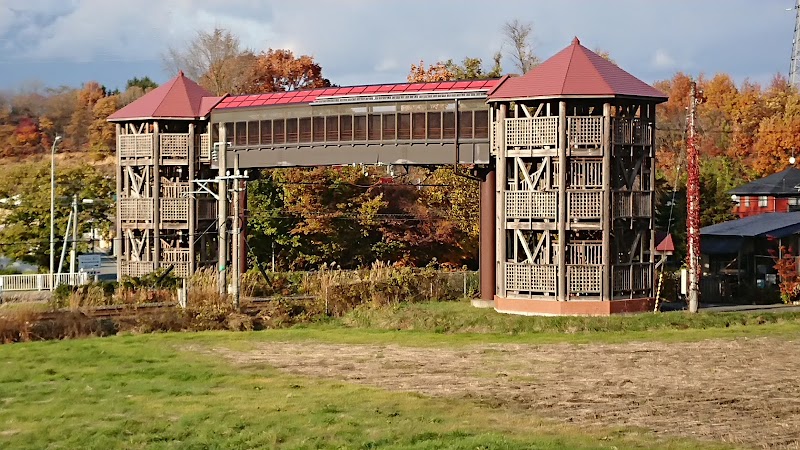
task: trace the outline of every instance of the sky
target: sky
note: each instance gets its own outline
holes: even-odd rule
[[[412,63],[479,57],[490,67],[492,55],[499,49],[509,50],[501,31],[504,22],[516,19],[533,24],[533,50],[543,60],[569,45],[575,35],[586,48],[607,50],[619,66],[648,83],[669,78],[679,71],[692,75],[726,72],[739,83],[747,79],[767,84],[777,72],[788,76],[795,20],[794,0],[502,0],[305,0],[301,1],[235,0],[0,0],[0,90],[22,90],[65,85],[76,87],[91,79],[111,88],[124,88],[128,78],[148,76],[160,84],[175,75],[163,70],[162,55],[169,46],[181,48],[197,31],[223,27],[235,32],[246,47],[259,51],[271,48],[289,48],[297,54],[311,54],[322,67],[324,76],[339,85],[404,82]],[[506,72],[517,72],[507,57],[503,65]]]

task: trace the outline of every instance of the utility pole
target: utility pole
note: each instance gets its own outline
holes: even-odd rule
[[[76,263],[77,247],[76,249],[77,242],[78,214],[78,210],[77,195],[73,195],[72,210],[73,219],[72,236],[72,244],[70,252],[70,279],[69,283],[75,283]]]
[[[788,8],[789,12],[794,9],[796,14],[794,36],[793,40],[792,51],[789,75],[789,82],[796,87],[800,82],[800,0],[796,0],[794,8]]]
[[[700,292],[701,263],[700,258],[700,199],[701,195],[699,187],[699,158],[696,137],[696,123],[697,105],[703,101],[702,92],[697,91],[696,82],[692,81],[690,91],[688,125],[687,152],[687,223],[688,275],[688,289],[689,311],[693,313],[698,312]]]
[[[232,252],[231,264],[232,292],[234,307],[238,310],[240,306],[240,292],[241,278],[240,255],[241,249],[240,234],[241,230],[240,217],[240,204],[241,178],[239,168],[239,160],[238,154],[234,156],[234,168],[232,196],[233,207],[232,218]]]

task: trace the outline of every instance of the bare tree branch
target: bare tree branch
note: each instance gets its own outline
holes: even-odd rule
[[[533,53],[533,47],[531,43],[532,33],[532,24],[521,22],[517,19],[506,22],[502,29],[505,40],[511,46],[510,55],[516,67],[524,74],[540,63],[540,59]]]

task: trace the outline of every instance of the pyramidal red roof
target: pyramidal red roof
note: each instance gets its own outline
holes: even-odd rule
[[[223,97],[216,97],[187,77],[181,71],[178,75],[169,81],[122,108],[109,116],[108,121],[143,119],[169,118],[176,119],[193,119],[205,117],[209,112]]]
[[[523,76],[509,78],[488,94],[489,100],[514,99],[571,96],[591,96],[595,97],[616,96],[626,96],[651,98],[663,101],[667,99],[666,95],[580,44],[577,36],[569,46],[531,70]]]

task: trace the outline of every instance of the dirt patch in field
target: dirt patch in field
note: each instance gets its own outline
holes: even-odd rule
[[[694,343],[645,343],[570,345],[525,345],[503,344],[479,345],[455,349],[406,347],[390,345],[347,345],[311,343],[266,343],[246,352],[216,349],[218,353],[239,364],[265,363],[290,373],[348,381],[394,390],[419,392],[427,395],[469,398],[492,406],[528,409],[539,415],[582,424],[643,427],[661,433],[707,439],[760,448],[800,448],[800,342],[767,338],[711,340]]]

